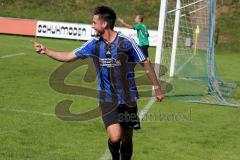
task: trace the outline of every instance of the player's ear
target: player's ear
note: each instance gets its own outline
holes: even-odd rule
[[[102,26],[105,28],[107,28],[108,24],[106,21],[103,21]]]

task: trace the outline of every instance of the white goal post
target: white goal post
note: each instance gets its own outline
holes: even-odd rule
[[[159,37],[158,39],[158,43],[156,48],[155,61],[156,66],[155,67],[156,74],[159,75],[159,68],[161,63],[162,65],[162,57],[164,50],[164,41],[163,43],[165,37],[164,36],[165,28],[166,24],[166,20],[167,14],[169,14],[175,12],[175,19],[174,23],[171,47],[171,56],[169,64],[169,66],[165,66],[169,68],[169,77],[173,77],[175,72],[176,60],[177,49],[178,45],[178,41],[179,29],[180,21],[181,17],[187,16],[183,14],[181,16],[181,10],[191,6],[196,5],[202,2],[208,1],[210,0],[191,0],[187,5],[181,6],[181,0],[174,0],[176,3],[176,7],[173,9],[169,11],[168,10],[168,4],[170,0],[161,0],[160,7],[159,19],[158,32]],[[196,9],[189,12],[189,14],[191,14],[199,11],[206,8],[208,6],[204,6],[202,7],[196,8]],[[191,41],[191,40],[192,39],[188,40]]]

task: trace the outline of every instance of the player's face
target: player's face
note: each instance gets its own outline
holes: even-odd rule
[[[104,34],[106,26],[107,26],[106,22],[100,19],[99,20],[99,15],[94,15],[93,17],[92,24],[92,28],[96,31],[96,35],[102,36],[100,35]]]
[[[135,22],[138,23],[141,21],[139,17],[140,16],[136,16],[135,18]]]

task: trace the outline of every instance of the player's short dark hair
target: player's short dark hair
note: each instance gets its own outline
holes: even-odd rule
[[[93,12],[93,15],[99,15],[99,18],[107,22],[110,28],[113,29],[115,24],[116,16],[116,14],[114,10],[109,7],[105,6],[98,6],[100,7],[96,7]]]

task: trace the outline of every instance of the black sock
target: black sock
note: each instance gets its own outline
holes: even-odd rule
[[[120,147],[120,142],[114,143],[111,142],[109,138],[108,142],[108,146],[110,151],[112,155],[112,160],[119,160],[120,159],[120,155],[119,151]]]
[[[120,152],[121,152],[121,160],[131,160],[132,152],[133,154],[133,150],[132,139],[131,141],[127,143],[122,141]]]

